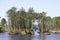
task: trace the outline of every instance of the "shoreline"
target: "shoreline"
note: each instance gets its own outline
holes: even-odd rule
[[[4,32],[6,32],[10,35],[19,34],[24,35],[31,34],[29,35],[34,35],[34,32],[31,30],[26,29],[22,30],[12,30],[14,31],[10,30]],[[47,32],[39,32],[39,34],[45,34],[49,35],[51,33],[60,33],[60,30],[51,30]]]
[[[49,32],[57,33],[55,32],[60,32],[60,30],[58,31],[53,30]]]

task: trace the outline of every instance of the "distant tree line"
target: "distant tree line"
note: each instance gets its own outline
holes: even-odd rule
[[[28,11],[24,11],[26,10],[23,8],[21,8],[21,9],[17,11],[17,8],[13,7],[7,11],[8,19],[8,23],[9,27],[13,28],[14,29],[23,29],[21,30],[26,29],[31,29],[33,27],[32,24],[32,20],[37,19],[39,22],[38,26],[41,31],[54,30],[60,30],[60,16],[55,17],[51,18],[51,17],[46,15],[46,12],[40,12],[42,13],[36,12],[35,12],[33,8],[29,8]],[[1,22],[2,26],[4,26],[6,22],[4,18]],[[51,15],[52,15],[52,14],[51,13]],[[36,27],[37,27],[37,26],[36,25]]]

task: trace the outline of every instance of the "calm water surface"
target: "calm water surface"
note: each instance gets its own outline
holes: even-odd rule
[[[0,40],[60,40],[60,33],[56,33],[58,34],[55,33],[51,33],[50,35],[27,35],[23,36],[19,34],[15,35],[8,35],[8,33],[4,32],[6,33],[0,33]]]

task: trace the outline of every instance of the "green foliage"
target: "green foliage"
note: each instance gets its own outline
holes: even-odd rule
[[[3,27],[0,27],[0,32],[3,32]]]
[[[32,22],[33,24],[32,19],[34,22],[34,19],[37,19],[39,21],[39,25],[38,25],[40,30],[43,31],[50,30],[57,27],[58,28],[60,28],[60,24],[59,26],[60,22],[60,17],[56,17],[52,18],[51,17],[46,15],[46,12],[44,12],[38,13],[33,10],[33,8],[29,8],[27,12],[26,12],[24,8],[22,8],[19,10],[17,12],[15,7],[13,7],[7,11],[9,23],[10,27],[14,28],[23,29],[31,29],[32,27]],[[55,27],[54,28],[54,26],[55,26]]]
[[[56,30],[60,29],[60,16],[56,17],[54,17],[53,20],[54,27]]]
[[[4,17],[1,21],[2,28],[3,27],[4,27],[6,23],[6,21]]]

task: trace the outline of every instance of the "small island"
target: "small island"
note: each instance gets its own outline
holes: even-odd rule
[[[34,8],[29,8],[28,11],[24,11],[26,10],[23,8],[19,9],[21,10],[15,11],[18,9],[14,7],[13,7],[7,11],[7,15],[8,19],[7,18],[8,21],[5,20],[7,19],[3,18],[1,19],[0,28],[0,32],[8,32],[8,34],[13,35],[14,34],[18,34],[25,35],[29,34],[33,35],[34,34],[34,30],[40,29],[38,30],[41,31],[37,33],[42,34],[50,34],[51,32],[56,33],[56,32],[60,32],[60,16],[55,17],[51,18],[51,17],[46,15],[46,12],[42,12],[38,13],[40,12],[36,12],[32,9]]]

